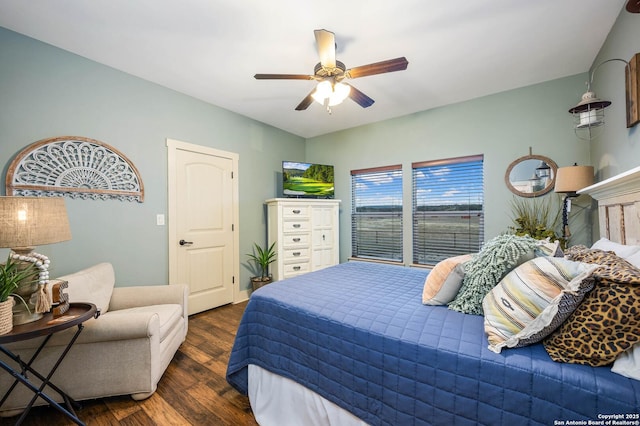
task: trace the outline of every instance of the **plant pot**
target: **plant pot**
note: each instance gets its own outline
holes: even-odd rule
[[[265,286],[273,281],[272,277],[252,277],[251,279],[253,291],[255,291],[261,287]]]
[[[6,334],[12,331],[13,325],[13,314],[12,310],[14,303],[14,298],[10,295],[7,300],[3,302],[0,302],[0,335]]]

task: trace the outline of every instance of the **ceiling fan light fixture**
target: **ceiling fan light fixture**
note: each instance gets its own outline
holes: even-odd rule
[[[333,91],[332,86],[330,81],[324,80],[318,84],[315,91],[312,95],[313,99],[317,102],[323,105],[325,100],[330,97]]]
[[[349,95],[351,88],[349,85],[342,83],[333,83],[328,80],[324,80],[317,85],[316,89],[311,96],[312,96],[315,101],[323,105],[327,102],[327,106],[334,106],[343,102]]]
[[[314,80],[318,82],[317,86],[295,107],[295,111],[304,111],[312,104],[314,100],[322,105],[331,113],[331,106],[340,104],[348,97],[364,109],[370,107],[375,101],[364,93],[349,84],[340,82],[344,79],[351,79],[405,70],[409,63],[404,56],[347,69],[344,63],[336,60],[336,46],[334,33],[323,29],[314,30],[320,62],[315,65],[313,75],[295,74],[255,74],[254,78],[260,80]]]
[[[329,98],[329,106],[337,105],[343,102],[349,95],[351,87],[349,85],[342,83],[336,83],[333,88],[333,92]]]

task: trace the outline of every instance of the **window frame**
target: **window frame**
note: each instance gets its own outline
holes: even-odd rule
[[[411,177],[412,175],[411,212],[412,228],[411,232],[412,260],[412,265],[419,266],[431,266],[448,257],[475,252],[479,251],[484,241],[485,202],[484,197],[484,154],[475,155],[427,161],[416,162],[412,163]],[[418,211],[422,198],[417,196],[417,191],[427,189],[434,189],[437,185],[427,187],[419,186],[415,175],[422,169],[436,167],[444,167],[448,165],[459,165],[479,162],[481,180],[479,186],[472,186],[468,193],[480,195],[480,210],[471,210],[472,202],[467,205],[467,210],[444,210],[440,215],[436,209],[430,216],[436,221],[443,221],[443,225],[456,226],[463,226],[466,219],[468,228],[477,227],[477,233],[468,232],[466,238],[461,241],[455,237],[455,232],[453,237],[454,245],[449,241],[445,241],[439,244],[446,247],[445,251],[438,247],[438,242],[434,237],[428,245],[424,236],[418,236],[420,226],[424,229],[427,210]],[[452,221],[446,224],[447,216],[460,218],[460,222]],[[430,255],[428,248],[434,248]],[[443,236],[443,241],[451,237]],[[454,214],[459,211],[459,215]],[[426,258],[431,258],[428,262]]]
[[[404,212],[403,197],[403,182],[404,178],[402,164],[397,164],[388,166],[351,170],[351,181],[351,258],[359,260],[404,264],[404,233],[403,216]],[[384,174],[393,173],[400,181],[394,180],[393,184],[398,187],[392,189],[389,194],[394,197],[389,212],[359,211],[359,203],[362,199],[358,198],[357,177],[367,175],[375,179],[384,179]],[[366,230],[361,225],[362,221],[367,219],[377,221],[391,221],[392,228],[389,236],[378,237],[380,232],[376,231],[376,243],[369,246],[362,242],[362,233]],[[385,252],[390,256],[376,255]],[[371,249],[375,246],[379,250],[376,252]],[[375,229],[376,225],[371,227]]]

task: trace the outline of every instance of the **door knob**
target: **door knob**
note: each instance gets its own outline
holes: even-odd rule
[[[186,241],[183,239],[182,238],[179,242],[180,245],[183,246],[187,245],[191,245],[194,243],[190,241]]]

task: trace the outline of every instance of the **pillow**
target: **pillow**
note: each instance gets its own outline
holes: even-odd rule
[[[497,286],[493,288],[483,300],[484,319],[484,328],[488,338],[490,350],[499,353],[503,347],[513,348],[539,342],[564,322],[582,301],[586,293],[593,288],[594,279],[591,275],[596,266],[585,263],[576,262],[557,257],[538,257],[519,266],[503,278]]]
[[[543,240],[538,240],[535,248],[534,253],[536,257],[540,256],[563,257],[565,256],[560,246],[560,242],[557,240],[551,243],[548,237],[547,239]]]
[[[618,256],[625,259],[630,256],[636,253],[640,252],[640,246],[636,245],[624,245],[619,243],[613,242],[606,238],[601,238],[592,245],[591,249],[597,249],[605,251],[612,251]]]
[[[464,264],[472,258],[472,254],[468,254],[448,258],[441,261],[429,272],[425,281],[422,298],[422,303],[429,305],[445,305],[454,299],[462,285],[464,274]]]
[[[450,309],[471,314],[482,315],[482,302],[487,293],[500,281],[505,274],[515,267],[534,257],[534,250],[538,241],[528,236],[520,236],[505,234],[494,238],[485,244],[481,251],[466,264],[462,287],[453,301],[448,304]]]
[[[624,259],[634,266],[640,269],[640,251]]]
[[[612,251],[604,251],[600,249],[591,249],[581,245],[575,245],[566,250],[565,257],[571,260],[597,264],[601,267],[596,270],[595,275],[601,278],[616,279],[616,282],[625,282],[634,281],[633,272],[639,269]],[[630,275],[623,276],[625,273]]]
[[[95,304],[97,309],[103,314],[107,312],[115,283],[115,274],[111,263],[101,263],[91,267],[66,276],[59,277],[58,280],[63,280],[68,282],[67,293],[69,297],[69,302],[73,303],[82,302]]]
[[[596,366],[609,365],[622,353],[640,341],[640,270],[613,253],[599,250],[572,247],[569,254],[573,257],[600,264],[592,273],[596,281],[594,289],[586,295],[582,303],[562,325],[542,342],[553,361],[575,363]]]
[[[640,344],[635,344],[633,347],[620,354],[613,363],[611,370],[613,372],[633,379],[640,380]]]

